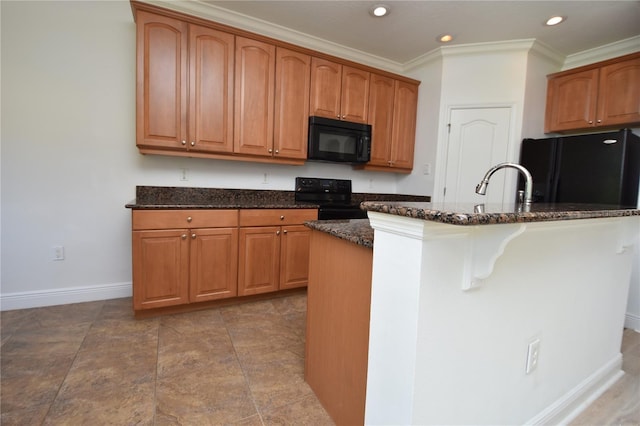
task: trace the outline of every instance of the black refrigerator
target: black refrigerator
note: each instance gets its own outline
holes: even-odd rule
[[[633,207],[638,206],[638,193],[640,177],[640,137],[627,128],[615,132],[536,139],[524,139],[521,146],[520,163],[531,172],[533,180],[533,197],[535,202],[606,204]],[[520,177],[519,189],[524,189],[524,183]]]

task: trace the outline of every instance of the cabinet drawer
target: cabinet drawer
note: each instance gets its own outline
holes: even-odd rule
[[[241,227],[252,226],[263,226],[284,225],[301,224],[305,221],[317,220],[317,209],[243,209],[239,211],[239,221]]]
[[[183,210],[132,210],[132,230],[157,229],[188,228],[201,228],[236,227],[238,224],[238,210]]]

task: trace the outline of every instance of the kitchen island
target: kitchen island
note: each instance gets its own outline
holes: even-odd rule
[[[349,423],[326,397],[347,385],[365,386],[360,424],[555,424],[572,419],[622,375],[620,347],[631,268],[633,244],[640,230],[640,210],[606,206],[576,205],[489,206],[396,202],[364,202],[374,234],[372,250],[360,242],[357,229],[363,229],[363,223],[308,223],[313,230],[308,297],[307,354],[306,378],[337,424]],[[363,280],[348,274],[349,279],[340,279],[340,272],[331,276],[334,295],[317,292],[327,284],[327,277],[314,272],[329,269],[336,265],[314,265],[314,253],[321,233],[324,254],[344,250],[347,244],[368,251],[371,261],[371,287],[359,297],[351,296],[352,288],[363,288]],[[362,351],[363,341],[367,351],[364,384],[349,377],[326,384],[314,371],[319,368],[364,369],[357,363],[349,365],[349,356],[333,355],[334,365],[321,355]],[[368,314],[368,319],[356,337],[353,322],[345,320],[351,311],[358,321]],[[326,303],[343,295],[351,302],[337,305],[334,313]],[[349,333],[325,324],[339,317]],[[326,341],[319,342],[315,327],[324,330]],[[348,269],[351,265],[345,259],[337,267]],[[332,258],[349,259],[349,252]]]

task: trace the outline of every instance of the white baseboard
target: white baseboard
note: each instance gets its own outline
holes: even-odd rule
[[[632,329],[638,332],[640,332],[640,316],[634,314],[628,313],[626,313],[624,327],[627,328]]]
[[[128,297],[132,297],[132,283],[130,282],[80,287],[72,287],[52,290],[34,291],[4,294],[0,294],[0,311],[68,304]]]
[[[525,423],[528,425],[565,425],[574,419],[624,375],[624,373],[621,369],[622,365],[622,354],[619,353],[612,359],[574,388],[544,410]]]

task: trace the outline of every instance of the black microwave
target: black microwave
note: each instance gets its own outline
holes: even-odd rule
[[[371,125],[344,121],[314,116],[310,116],[309,121],[308,144],[308,160],[353,163],[365,163],[370,160],[371,142]]]

